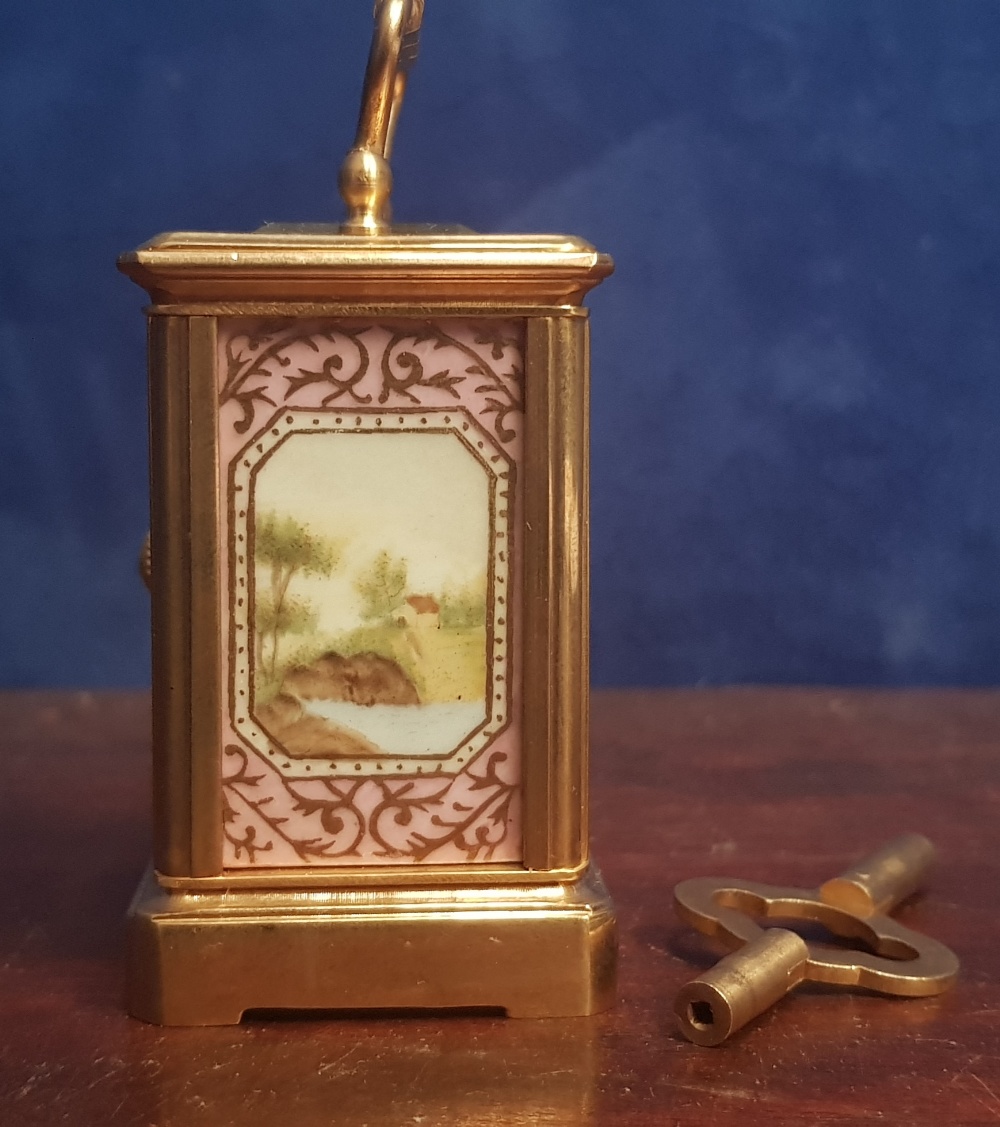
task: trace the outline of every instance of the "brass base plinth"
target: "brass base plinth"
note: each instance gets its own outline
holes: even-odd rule
[[[613,907],[597,872],[591,868],[575,883],[517,887],[193,892],[164,890],[150,871],[141,883],[129,912],[127,1006],[131,1015],[156,1024],[190,1026],[236,1024],[248,1009],[330,1009],[496,1007],[513,1017],[583,1016],[603,1010],[613,1003],[617,947]]]

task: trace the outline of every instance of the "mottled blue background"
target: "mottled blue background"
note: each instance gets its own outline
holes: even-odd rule
[[[400,221],[460,221],[483,231],[566,230],[586,236],[616,257],[619,272],[594,295],[593,627],[595,680],[602,684],[772,681],[887,684],[996,682],[1000,648],[1000,450],[999,446],[1000,7],[995,0],[429,0],[425,36],[394,159]],[[143,294],[114,271],[114,256],[164,229],[252,229],[266,220],[336,220],[335,170],[352,137],[371,24],[369,0],[173,0],[158,5],[127,0],[36,0],[7,7],[0,50],[3,252],[0,261],[0,593],[0,683],[11,685],[139,685],[148,678],[146,604],[133,564],[146,522]]]

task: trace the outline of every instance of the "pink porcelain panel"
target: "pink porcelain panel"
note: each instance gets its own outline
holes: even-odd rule
[[[220,322],[218,363],[223,619],[229,625],[224,647],[224,865],[231,869],[307,866],[448,864],[521,860],[521,726],[520,722],[521,556],[519,530],[523,436],[523,324],[493,320],[272,321],[233,319]]]

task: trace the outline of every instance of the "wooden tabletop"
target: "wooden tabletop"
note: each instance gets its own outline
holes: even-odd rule
[[[114,1125],[208,1127],[584,1124],[689,1125],[996,1124],[1000,1111],[1000,692],[733,691],[601,692],[594,697],[593,826],[595,854],[616,900],[621,928],[620,1002],[614,1011],[591,1019],[516,1021],[486,1016],[334,1016],[252,1021],[231,1029],[161,1029],[127,1018],[120,1008],[122,916],[148,857],[148,702],[142,694],[0,694],[0,1123],[7,1127]],[[670,1011],[676,989],[715,959],[702,939],[677,922],[671,906],[671,886],[689,875],[724,875],[812,887],[892,836],[911,829],[927,834],[940,848],[942,861],[923,897],[903,907],[899,918],[951,946],[963,960],[959,985],[940,998],[904,1001],[806,986],[719,1049],[696,1048],[675,1034]]]

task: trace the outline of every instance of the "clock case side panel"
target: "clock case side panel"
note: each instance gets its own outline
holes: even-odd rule
[[[568,307],[525,318],[525,380],[524,623],[522,644],[524,864],[474,864],[410,867],[222,870],[221,716],[225,683],[220,647],[218,439],[218,409],[215,378],[217,318],[245,312],[231,305],[191,317],[150,309],[151,533],[153,560],[153,718],[155,834],[154,867],[164,889],[260,888],[526,884],[576,880],[588,865],[587,784],[589,681],[588,621],[589,391],[588,322],[585,308]],[[394,317],[453,317],[471,312],[466,306],[395,306]],[[357,308],[326,305],[324,316],[357,315]]]

